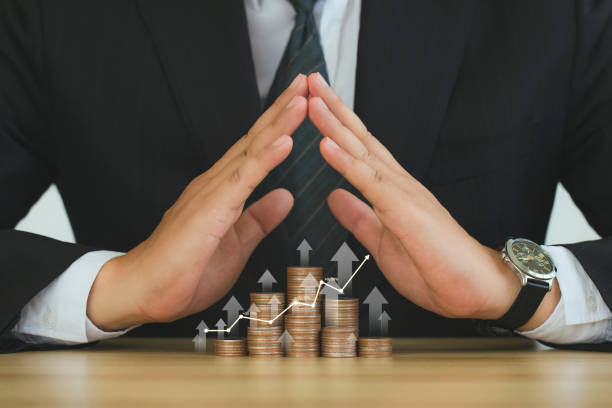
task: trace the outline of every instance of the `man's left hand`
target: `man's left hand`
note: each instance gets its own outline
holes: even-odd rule
[[[329,196],[328,203],[333,214],[372,254],[382,272],[399,293],[421,307],[447,317],[460,318],[497,319],[504,315],[513,303],[521,288],[519,278],[502,259],[499,252],[482,245],[462,228],[431,192],[403,168],[392,155],[367,129],[358,117],[342,101],[319,74],[311,74],[309,78],[309,117],[324,136],[319,148],[325,160],[363,194],[370,206],[346,190],[338,189]],[[539,326],[552,312],[560,297],[558,285],[555,280],[553,290],[547,294],[535,315],[520,330],[527,330]]]

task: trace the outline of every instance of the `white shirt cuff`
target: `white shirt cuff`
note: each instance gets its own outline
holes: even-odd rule
[[[522,335],[531,338],[557,344],[600,343],[612,340],[612,314],[592,281],[576,257],[566,248],[559,246],[546,246],[545,249],[551,257],[557,267],[557,279],[561,293],[561,299],[553,312],[543,324],[533,330],[521,332],[516,332]]]
[[[22,309],[20,319],[13,329],[13,333],[19,338],[29,343],[42,344],[62,344],[69,345],[85,343],[120,336],[133,328],[114,332],[105,332],[96,327],[87,317],[87,302],[90,290],[102,266],[109,260],[123,254],[118,252],[106,251],[94,251],[85,254],[75,261],[58,277],[29,301]]]

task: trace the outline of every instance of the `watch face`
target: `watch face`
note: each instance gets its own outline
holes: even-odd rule
[[[508,254],[517,266],[518,266],[527,274],[539,279],[550,279],[554,270],[554,266],[552,261],[548,255],[543,250],[540,246],[533,242],[525,239],[516,239],[511,242],[510,249]]]

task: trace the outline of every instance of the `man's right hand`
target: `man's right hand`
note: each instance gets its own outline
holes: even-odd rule
[[[100,271],[90,291],[87,307],[87,315],[96,326],[105,331],[111,331],[149,322],[167,322],[201,311],[217,301],[230,290],[244,267],[248,258],[259,242],[287,216],[293,204],[293,196],[286,190],[278,189],[269,193],[243,211],[245,201],[267,174],[287,157],[292,147],[291,135],[307,116],[307,78],[301,74],[239,141],[216,163],[207,171],[193,180],[170,209],[166,211],[160,223],[150,237],[124,255],[108,261]]]

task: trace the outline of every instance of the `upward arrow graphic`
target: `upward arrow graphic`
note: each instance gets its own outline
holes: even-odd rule
[[[204,335],[207,333],[208,327],[202,319],[196,328],[196,329],[199,333],[199,335]]]
[[[272,290],[272,287],[274,283],[278,283],[274,277],[269,270],[266,269],[266,270],[262,275],[257,282],[262,284],[262,291],[266,292]]]
[[[300,254],[300,265],[303,266],[308,266],[309,262],[309,253],[312,249],[312,248],[309,244],[306,239],[304,239],[297,248],[297,250]]]
[[[359,261],[355,254],[344,241],[340,247],[330,260],[337,263],[338,273],[338,281],[341,286],[346,285],[344,292],[347,296],[351,296],[352,290],[352,282],[349,281],[352,271],[352,263]]]
[[[329,278],[326,283],[321,290],[321,294],[325,296],[325,320],[326,326],[333,326],[333,320],[337,318],[337,314],[334,312],[331,312],[337,310],[329,304],[332,302],[337,301],[340,289],[340,288],[335,278]],[[329,286],[331,286],[337,289],[336,291]]]
[[[222,310],[227,312],[227,316],[228,322],[234,322],[238,317],[240,311],[244,310],[243,308],[234,296],[232,296],[225,305]],[[231,330],[230,334],[233,335],[237,332],[236,326]]]
[[[192,341],[194,344],[194,348],[196,352],[205,352],[206,350],[206,336],[201,334],[199,334],[194,337]]]
[[[217,331],[218,337],[218,339],[223,339],[224,337],[225,330],[226,324],[221,317],[217,322],[215,326],[217,328],[218,332]]]
[[[278,341],[281,343],[283,351],[286,351],[286,346],[294,341],[294,340],[290,333],[285,329],[285,330],[281,336],[279,337]]]
[[[279,311],[279,305],[281,305],[281,302],[276,295],[273,295],[269,301],[268,300],[268,305],[270,305],[272,316],[276,316]]]
[[[379,325],[377,323],[378,317],[380,317],[382,313],[382,304],[388,304],[388,302],[381,293],[375,285],[372,290],[363,302],[365,304],[369,305],[369,316],[370,334],[373,334],[378,331]]]
[[[392,320],[388,313],[384,310],[381,315],[380,315],[378,319],[380,322],[381,337],[382,336],[387,336],[388,334],[388,323],[391,319]]]
[[[300,285],[300,287],[304,289],[305,292],[314,291],[316,291],[319,285],[319,282],[315,279],[311,273],[309,273],[302,281]],[[301,301],[306,302],[313,302],[314,300],[315,299],[310,296],[306,296],[305,294],[304,299],[301,299]]]
[[[252,303],[249,308],[245,313],[247,315],[251,318],[253,319],[257,319],[257,315],[260,310],[255,303]],[[258,327],[260,323],[256,320],[252,320],[251,325],[253,327]]]
[[[347,343],[351,344],[352,343],[356,342],[358,339],[358,337],[352,332],[348,335],[347,339]]]

